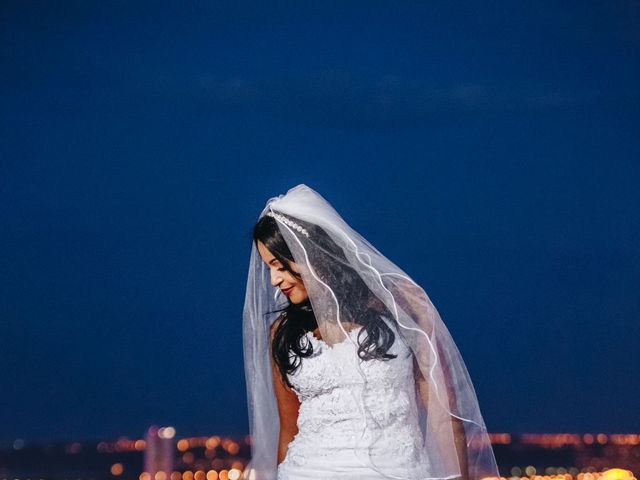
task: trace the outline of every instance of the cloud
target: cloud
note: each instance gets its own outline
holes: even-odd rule
[[[223,106],[264,111],[294,119],[304,119],[332,123],[359,123],[365,125],[388,124],[402,124],[437,120],[444,117],[487,112],[528,111],[540,111],[589,108],[595,105],[638,107],[640,96],[638,91],[621,91],[604,93],[598,90],[582,87],[550,89],[530,84],[511,86],[465,83],[440,85],[419,79],[404,78],[396,75],[373,78],[338,72],[320,72],[266,79],[224,78],[209,74],[200,75],[196,82],[199,90],[193,92],[212,108]]]
[[[466,82],[447,84],[390,74],[381,76],[338,70],[293,71],[274,76],[255,77],[222,75],[209,72],[182,75],[154,74],[148,71],[128,72],[126,77],[117,77],[107,72],[101,75],[93,69],[95,81],[82,84],[57,82],[39,93],[33,90],[7,92],[5,99],[25,107],[27,95],[34,107],[80,111],[88,109],[100,111],[155,111],[159,109],[174,109],[209,114],[222,114],[247,112],[271,115],[283,120],[315,125],[351,128],[396,128],[417,126],[466,116],[498,112],[525,112],[587,109],[595,106],[638,109],[640,96],[639,90],[603,91],[585,86],[563,85],[553,88],[526,82],[506,85]]]

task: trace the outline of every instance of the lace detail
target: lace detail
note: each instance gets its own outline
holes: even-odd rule
[[[305,335],[314,348],[311,357],[302,358],[300,367],[288,377],[301,403],[297,422],[298,432],[289,445],[286,457],[278,467],[278,480],[330,479],[343,478],[369,480],[388,478],[422,479],[428,477],[428,466],[422,443],[422,436],[418,423],[411,351],[397,335],[388,353],[396,354],[397,358],[389,360],[362,360],[357,355],[357,334],[364,327],[360,326],[350,331],[343,341],[330,346],[309,332]]]

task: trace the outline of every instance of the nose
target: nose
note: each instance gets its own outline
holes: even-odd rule
[[[279,273],[279,272],[272,270],[271,273],[271,283],[273,287],[277,287],[282,281],[282,279]]]

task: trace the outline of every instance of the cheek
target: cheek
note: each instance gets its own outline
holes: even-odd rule
[[[282,272],[285,274],[283,275],[287,282],[290,284],[298,285],[300,281],[298,278],[289,272]]]
[[[295,285],[299,288],[305,289],[303,283],[301,279],[291,274],[289,274],[289,281],[290,283]]]

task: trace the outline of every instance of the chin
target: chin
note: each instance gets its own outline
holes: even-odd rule
[[[305,298],[301,299],[296,296],[295,298],[290,297],[289,299],[291,304],[297,304],[295,305],[302,303],[307,299]]]

